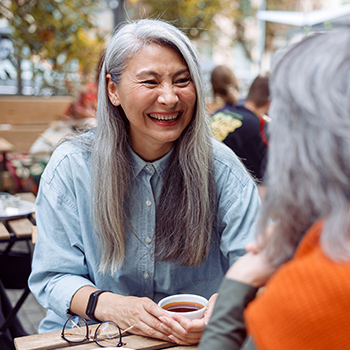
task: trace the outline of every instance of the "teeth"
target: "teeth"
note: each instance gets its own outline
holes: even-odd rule
[[[169,121],[175,120],[178,116],[178,114],[168,115],[149,114],[150,117],[154,119],[160,120]]]

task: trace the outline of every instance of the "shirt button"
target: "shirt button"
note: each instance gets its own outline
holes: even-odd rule
[[[152,205],[152,203],[148,198],[146,201],[146,204],[148,207]]]
[[[145,272],[144,274],[144,278],[147,279],[149,278],[149,276],[148,272]]]
[[[146,237],[145,242],[148,244],[150,244],[152,241],[151,237],[147,236],[149,237]]]
[[[152,166],[149,164],[147,164],[146,167],[147,170],[150,171],[152,170]]]

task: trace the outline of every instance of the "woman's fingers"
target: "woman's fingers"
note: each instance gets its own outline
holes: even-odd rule
[[[204,315],[204,319],[206,324],[207,324],[212,314],[216,300],[218,296],[218,293],[214,293],[210,298],[206,306],[206,309]]]
[[[168,337],[169,333],[165,331],[163,327],[161,327],[161,322],[158,316],[167,315],[166,311],[162,309],[150,299],[146,298],[128,297],[123,297],[123,302],[114,312],[117,323],[124,329],[134,326],[130,329],[130,333],[152,337],[169,341]]]
[[[203,330],[205,326],[205,322],[204,318],[196,320],[191,320],[181,315],[173,314],[172,317],[161,317],[162,326],[166,331],[170,333],[169,339],[179,344],[185,345],[194,344],[198,343],[201,338]]]
[[[255,287],[261,287],[265,285],[265,284],[275,271],[276,267],[270,264],[263,252],[253,253],[248,251],[245,255],[241,257],[231,266],[226,275],[227,278],[235,280],[251,285]]]
[[[174,342],[178,344],[185,345],[195,344],[200,341],[205,324],[205,318],[198,320],[191,320],[183,316],[174,314],[173,317],[166,311],[160,307],[150,299],[146,298],[128,297],[123,297],[118,299],[118,305],[114,304],[114,308],[115,319],[120,326],[124,329],[132,326],[130,333],[161,339],[162,340]]]

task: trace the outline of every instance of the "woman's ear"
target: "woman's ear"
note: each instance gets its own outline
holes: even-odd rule
[[[106,82],[108,95],[110,100],[113,105],[118,106],[120,105],[120,102],[117,91],[117,87],[116,83],[113,82],[110,74],[107,74],[106,77]]]

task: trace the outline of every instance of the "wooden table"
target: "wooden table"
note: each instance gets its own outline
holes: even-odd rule
[[[61,338],[61,331],[56,331],[48,333],[38,334],[23,337],[15,338],[14,342],[15,344],[16,350],[49,350],[58,349],[87,350],[100,348],[95,342],[88,342],[81,344],[73,344],[68,342]],[[121,349],[125,348],[143,350],[149,350],[166,349],[170,348],[176,350],[196,350],[198,345],[188,346],[182,346],[156,339],[135,335],[127,334],[129,335],[123,335],[123,342],[126,343],[125,346],[115,349]]]

